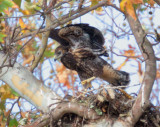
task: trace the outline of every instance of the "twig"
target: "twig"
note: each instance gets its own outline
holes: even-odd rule
[[[19,98],[13,103],[11,109],[7,112],[9,112],[7,119],[6,126],[9,126],[10,116],[10,114],[15,104],[19,101],[21,97],[17,97]]]
[[[141,60],[142,62],[145,61],[138,56],[130,56],[120,55],[112,51],[111,50],[112,53],[118,56],[120,56],[128,58],[135,58]]]
[[[98,88],[86,91],[82,90],[78,92],[82,92],[84,94],[95,91],[96,90],[100,91],[104,89],[104,88],[107,89],[113,89],[126,88],[130,87],[139,86],[141,84],[133,84],[135,85],[123,86],[112,86],[114,87],[108,86],[110,87],[106,86],[101,87],[103,88]],[[78,98],[82,95],[77,96],[79,97],[75,97]]]
[[[36,59],[37,57],[35,56],[35,61],[34,60],[32,66],[30,67],[30,71],[33,71],[35,67],[38,65],[39,60]],[[30,40],[32,40],[36,35],[39,32],[45,21],[45,17],[44,17],[43,21],[39,29],[37,31],[28,42],[25,43],[26,45]],[[42,51],[44,52],[43,50],[45,50],[44,48]],[[46,42],[46,43],[48,43]],[[44,47],[45,48],[45,47]],[[43,54],[43,53],[42,53]],[[39,58],[40,59],[40,58]]]
[[[81,9],[83,4],[84,0],[80,0],[78,7],[78,9]]]
[[[13,18],[24,18],[34,16],[39,15],[41,15],[37,13],[37,14],[28,15],[20,16],[7,17],[0,17],[0,19],[4,19]]]
[[[156,57],[156,60],[159,61],[160,61],[160,58]]]

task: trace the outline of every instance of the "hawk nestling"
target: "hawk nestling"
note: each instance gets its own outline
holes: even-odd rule
[[[81,80],[82,81],[92,77],[99,77],[105,80],[114,85],[127,85],[129,82],[129,74],[123,71],[116,70],[112,68],[113,67],[99,56],[106,54],[108,55],[104,48],[103,49],[104,40],[103,36],[99,30],[91,27],[92,30],[94,31],[88,31],[87,32],[88,28],[84,28],[82,27],[83,26],[90,27],[90,26],[82,24],[83,25],[77,24],[75,25],[70,25],[59,30],[58,31],[58,36],[62,39],[64,39],[67,43],[68,41],[68,45],[59,46],[55,51],[55,55],[57,58],[61,58],[61,62],[68,68],[77,71],[79,76]],[[95,34],[94,32],[95,29]]]

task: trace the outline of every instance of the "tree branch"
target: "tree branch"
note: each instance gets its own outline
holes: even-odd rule
[[[160,0],[153,0],[159,5],[160,5]]]
[[[13,89],[21,96],[37,107],[39,109],[43,111],[43,112],[47,112],[49,111],[48,107],[52,104],[56,104],[51,107],[54,108],[58,105],[57,103],[61,102],[62,98],[45,86],[44,84],[34,77],[32,73],[24,67],[17,63],[16,63],[12,66],[14,67],[6,66],[5,65],[9,65],[9,60],[7,59],[4,64],[4,66],[5,67],[0,68],[0,80],[4,81],[6,83]],[[2,65],[6,55],[1,52],[0,53],[0,66]],[[12,61],[13,63],[13,60]]]
[[[139,47],[143,57],[144,57],[145,61],[145,72],[143,80],[140,91],[136,100],[131,110],[131,117],[130,115],[127,119],[129,123],[130,122],[134,127],[134,125],[139,119],[142,114],[149,105],[149,99],[152,88],[156,75],[156,60],[155,56],[154,51],[151,44],[147,38],[146,37],[145,31],[144,31],[138,18],[137,18],[136,22],[131,16],[127,15],[127,19],[134,35],[137,43]]]

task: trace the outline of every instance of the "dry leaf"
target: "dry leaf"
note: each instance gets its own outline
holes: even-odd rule
[[[155,3],[155,1],[153,0],[149,0],[148,3],[149,5],[150,3],[151,7],[153,7]]]
[[[34,59],[34,55],[30,55],[27,59],[24,60],[22,65],[25,66],[26,64],[30,64],[33,60]]]

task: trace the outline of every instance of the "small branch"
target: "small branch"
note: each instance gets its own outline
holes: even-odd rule
[[[17,101],[19,101],[21,97],[17,97],[19,98],[12,104],[11,110],[10,108],[9,113],[7,119],[6,126],[9,126],[10,118],[10,114],[15,104],[19,102]]]
[[[119,8],[115,5],[111,3],[108,5],[114,8],[125,15],[125,13]]]
[[[78,6],[78,9],[81,9],[83,4],[84,0],[80,0],[80,2]]]
[[[159,6],[160,6],[160,0],[154,0]]]
[[[160,61],[160,58],[156,57],[156,60],[159,61]]]
[[[30,17],[38,15],[41,15],[37,13],[36,14],[28,15],[19,16],[7,17],[0,17],[0,19],[4,19],[15,18],[23,18]]]
[[[49,31],[45,33],[44,34],[42,37],[42,43],[39,48],[35,56],[35,58],[31,67],[30,66],[30,71],[32,71],[33,73],[33,71],[37,66],[41,58],[42,57],[47,46],[48,38],[50,32]],[[50,15],[51,14],[47,14],[46,25],[47,27],[50,26],[51,22],[50,21],[50,17],[49,19]],[[42,27],[45,21],[45,15],[44,18],[43,22],[38,31],[40,31],[40,30]],[[44,5],[45,7],[46,5],[44,4],[47,4],[47,1],[45,0],[43,1]],[[51,4],[55,4],[53,5],[50,4],[51,7],[55,5],[56,3],[56,1],[55,1]],[[35,35],[37,34],[36,32]],[[47,8],[46,6],[45,8]]]
[[[128,58],[135,58],[141,60],[143,62],[145,61],[138,56],[130,56],[120,55],[112,51],[111,50],[112,53],[118,56],[120,56]]]
[[[88,109],[90,108],[81,105],[77,103],[69,102],[63,103],[65,102],[61,103],[56,107],[52,113],[54,121],[55,120],[57,120],[61,118],[64,114],[68,113],[72,113],[77,114],[77,115],[85,118],[86,119],[91,119],[93,120],[98,119],[101,117],[92,109]]]

